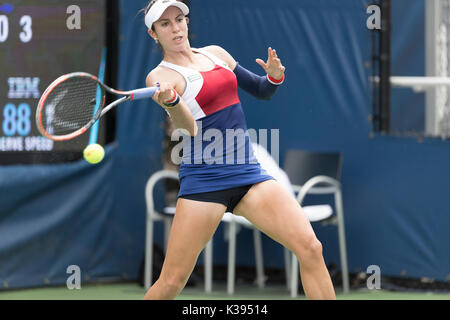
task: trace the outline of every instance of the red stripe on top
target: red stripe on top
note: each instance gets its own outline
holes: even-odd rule
[[[206,116],[230,106],[240,103],[238,95],[238,86],[236,77],[233,72],[216,64],[213,70],[205,72],[200,72],[204,80],[203,86],[196,98],[197,102],[202,109]]]

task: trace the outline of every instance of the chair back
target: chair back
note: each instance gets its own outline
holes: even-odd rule
[[[328,176],[340,182],[341,176],[343,156],[341,152],[318,152],[299,150],[289,149],[286,154],[283,168],[289,177],[290,180],[293,185],[301,186],[311,178],[317,176]]]
[[[170,170],[160,170],[153,174],[147,181],[145,191],[145,195],[147,210],[147,214],[153,216],[157,216],[158,214],[155,209],[155,206],[153,194],[156,184],[160,181],[164,179],[169,179],[179,181],[178,172]]]

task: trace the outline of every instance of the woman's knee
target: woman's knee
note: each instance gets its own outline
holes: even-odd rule
[[[189,279],[190,273],[180,271],[178,272],[172,272],[169,274],[161,274],[161,275],[158,281],[162,282],[162,283],[165,287],[171,291],[179,292],[183,289]]]
[[[322,244],[317,238],[314,234],[309,236],[298,241],[297,246],[295,253],[299,260],[306,263],[310,261],[313,262],[323,258],[322,254],[323,250]]]

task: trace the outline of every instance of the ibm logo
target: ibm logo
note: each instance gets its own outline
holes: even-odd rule
[[[34,98],[36,99],[40,97],[39,86],[40,78],[34,77],[36,78],[24,77],[9,77],[8,80],[9,87],[8,98],[11,99],[23,99]]]

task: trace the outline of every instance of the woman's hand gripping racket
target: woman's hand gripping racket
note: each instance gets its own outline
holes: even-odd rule
[[[55,141],[64,141],[76,138],[86,132],[93,124],[114,107],[126,101],[151,98],[159,88],[157,87],[152,87],[123,92],[113,89],[100,82],[97,77],[87,73],[78,72],[62,76],[53,82],[44,92],[38,104],[36,115],[36,120],[37,126],[42,135]],[[105,107],[105,95],[106,91],[123,97]]]

